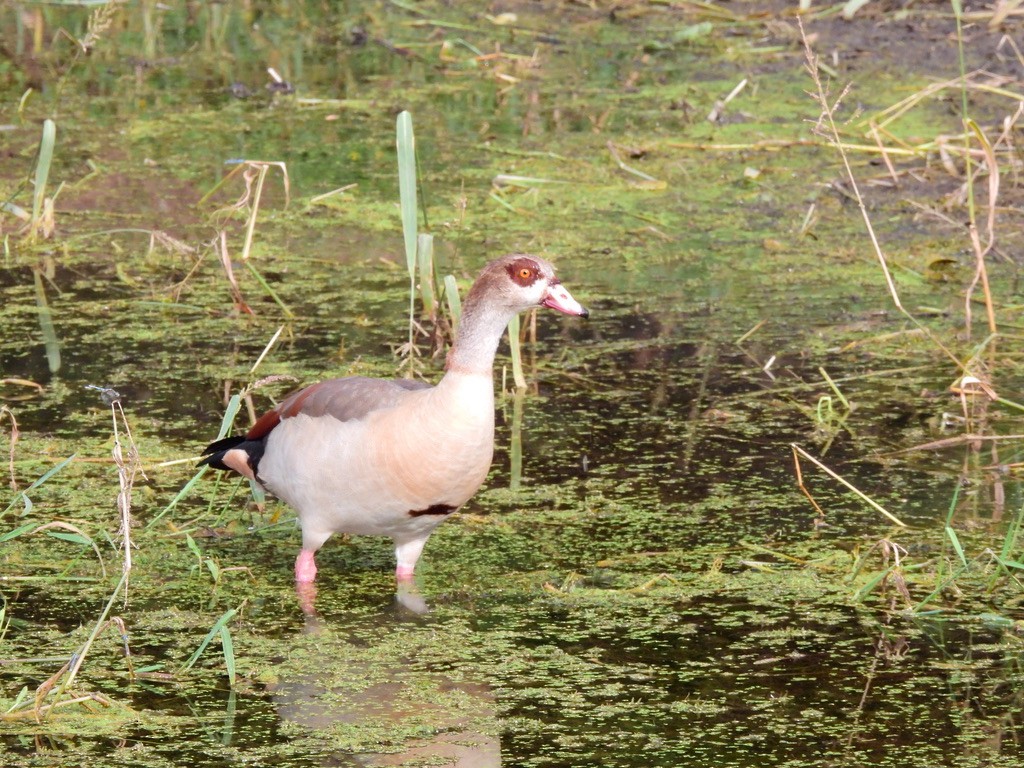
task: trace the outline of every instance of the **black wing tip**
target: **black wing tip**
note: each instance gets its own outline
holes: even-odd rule
[[[224,453],[240,445],[245,441],[245,437],[241,436],[230,436],[215,441],[207,446],[202,453],[203,458],[197,462],[197,466],[209,466],[216,469],[227,470],[231,469],[222,462]]]
[[[196,467],[209,466],[215,469],[228,469],[220,460],[222,455],[218,453],[216,454],[207,455],[200,459],[196,464]]]
[[[238,435],[222,438],[211,443],[203,450],[202,455],[206,457],[205,461],[212,459],[212,454],[219,453],[235,448],[247,439],[243,436]]]
[[[220,439],[208,445],[204,451],[197,466],[209,466],[215,469],[235,472],[244,475],[237,467],[230,466],[224,462],[225,454],[236,449],[242,450],[246,456],[246,461],[254,476],[257,474],[259,462],[262,457],[265,447],[265,440],[251,440],[243,436],[233,436]]]

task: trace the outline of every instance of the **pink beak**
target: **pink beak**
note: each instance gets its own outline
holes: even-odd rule
[[[550,286],[546,297],[542,300],[541,305],[569,315],[578,316],[585,318],[589,317],[589,311],[573,298],[566,288],[560,283],[555,283]]]

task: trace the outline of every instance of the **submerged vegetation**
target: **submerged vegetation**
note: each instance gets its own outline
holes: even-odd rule
[[[610,765],[1019,765],[1024,749],[1024,497],[1021,493],[1020,156],[1024,59],[1013,41],[1020,15],[1011,2],[984,13],[946,4],[801,6],[553,2],[474,13],[438,3],[157,5],[24,3],[0,7],[0,227],[0,397],[7,494],[0,503],[0,763],[54,765],[110,754],[136,765],[363,764]],[[302,612],[289,567],[298,536],[290,512],[241,483],[193,470],[197,450],[301,383],[349,373],[435,377],[458,318],[458,291],[489,256],[516,250],[548,253],[595,311],[587,327],[526,316],[501,374],[499,459],[485,490],[431,539],[419,590],[394,597],[387,545],[370,539],[335,543],[324,550],[315,615]]]

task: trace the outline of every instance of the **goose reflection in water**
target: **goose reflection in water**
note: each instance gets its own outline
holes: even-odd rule
[[[454,680],[444,675],[403,666],[400,658],[378,662],[369,660],[361,647],[354,654],[341,652],[330,622],[311,610],[307,611],[302,631],[292,644],[295,658],[306,657],[303,666],[310,671],[287,676],[268,686],[279,720],[328,735],[350,727],[357,735],[403,730],[414,723],[433,735],[408,739],[396,752],[347,754],[339,765],[366,766],[397,766],[420,763],[458,768],[497,768],[502,764],[494,692],[487,684]],[[393,625],[408,621],[420,621],[428,606],[413,585],[400,585],[392,615],[382,616],[382,622]],[[312,583],[300,589],[300,601],[308,600],[311,607],[315,594],[302,595],[302,589],[316,590]]]

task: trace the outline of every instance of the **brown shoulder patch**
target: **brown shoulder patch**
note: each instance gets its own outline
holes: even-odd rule
[[[273,430],[280,422],[281,416],[276,408],[263,414],[250,429],[244,437],[248,440],[259,440],[263,438]]]
[[[302,390],[288,397],[285,401],[281,403],[278,409],[282,418],[289,418],[295,416],[303,411],[303,407],[310,396],[314,394],[317,390],[322,389],[327,382],[320,382],[309,386]]]
[[[248,440],[256,440],[261,439],[271,432],[283,419],[293,417],[302,411],[303,406],[308,398],[323,386],[324,382],[311,385],[290,395],[275,408],[263,414],[245,435]]]

